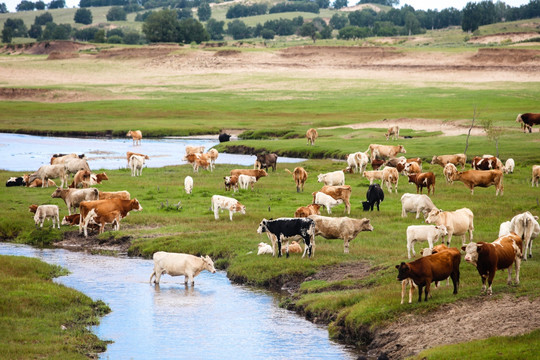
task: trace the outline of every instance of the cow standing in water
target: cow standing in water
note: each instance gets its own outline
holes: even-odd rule
[[[136,131],[129,130],[127,134],[126,135],[127,137],[131,136],[133,140],[133,145],[141,145],[142,136],[142,132],[139,130],[134,130]]]

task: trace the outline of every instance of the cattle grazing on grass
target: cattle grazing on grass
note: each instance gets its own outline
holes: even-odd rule
[[[529,131],[529,133],[532,133],[532,126],[540,124],[540,113],[526,113],[522,114],[518,114],[516,121],[517,122],[522,124],[524,132]]]
[[[384,193],[382,189],[379,184],[372,184],[371,186],[370,184],[366,193],[366,197],[367,201],[362,202],[364,212],[369,210],[373,211],[375,204],[377,207],[377,211],[379,211],[379,205],[384,199]]]
[[[123,191],[107,192],[99,191],[99,200],[116,199],[127,200],[131,200],[129,191]]]
[[[52,227],[54,230],[55,222],[60,230],[59,209],[57,205],[39,205],[36,210],[34,216],[34,222],[37,229],[39,223],[40,228],[43,228],[43,223],[45,219],[52,219]]]
[[[312,128],[311,128],[306,131],[307,144],[310,145],[314,145],[316,140],[318,136],[318,133],[316,129]]]
[[[399,178],[399,173],[397,169],[392,167],[386,167],[382,170],[383,174],[382,184],[386,184],[387,187],[389,192],[392,193],[392,184],[394,187],[394,189],[397,195],[397,190]]]
[[[414,249],[414,243],[421,241],[427,241],[430,249],[433,248],[435,242],[439,241],[440,238],[448,234],[446,227],[443,225],[412,225],[407,227],[407,244],[408,258],[411,259],[411,250],[414,256],[416,256],[416,253]]]
[[[464,154],[455,154],[453,155],[447,155],[433,156],[431,163],[433,165],[437,164],[442,166],[443,168],[446,164],[450,163],[454,164],[456,167],[461,164],[461,169],[463,170],[465,166],[467,160],[467,156]]]
[[[225,210],[229,210],[230,220],[231,222],[233,219],[233,213],[245,214],[246,207],[237,200],[233,198],[217,195],[213,195],[211,199],[211,209],[214,213],[215,219],[218,220],[219,218],[219,212]]]
[[[349,215],[351,206],[350,204],[351,188],[349,185],[344,185],[342,186],[324,186],[318,191],[329,195],[337,200],[343,200],[345,206],[345,210]]]
[[[131,176],[142,176],[142,172],[143,166],[144,168],[145,161],[144,157],[136,155],[132,155],[129,161],[129,166],[131,170]]]
[[[315,235],[319,235],[327,239],[342,239],[344,242],[344,253],[349,253],[349,243],[356,238],[359,233],[363,231],[373,231],[373,227],[370,223],[370,220],[366,218],[357,219],[346,217],[336,217],[338,218],[315,215],[311,215],[308,217],[315,222]]]
[[[453,184],[455,174],[457,173],[457,169],[455,165],[451,163],[449,163],[444,166],[443,173],[445,177],[447,183]]]
[[[514,216],[510,222],[510,232],[512,232],[519,236],[522,240],[523,246],[522,256],[523,260],[527,261],[527,252],[529,253],[528,257],[532,257],[532,245],[533,241],[540,233],[540,226],[538,222],[538,217],[533,215],[528,211]]]
[[[334,186],[345,185],[345,176],[343,171],[341,170],[337,170],[339,171],[336,171],[318,175],[318,182],[321,182],[329,186]]]
[[[343,203],[343,199],[334,199],[333,197],[322,192],[314,192],[312,193],[313,197],[313,204],[316,204],[321,205],[326,207],[328,215],[329,214],[331,214],[331,208]]]
[[[531,184],[533,188],[536,184],[536,187],[538,187],[538,185],[540,177],[540,165],[533,165],[532,168],[532,177]]]
[[[25,186],[26,184],[25,180],[24,182],[24,177],[20,176],[22,177],[10,177],[6,182],[6,187],[21,186]]]
[[[465,245],[465,238],[467,231],[469,234],[469,241],[472,241],[474,228],[474,215],[470,209],[466,208],[462,208],[454,211],[443,211],[438,209],[434,209],[430,211],[425,221],[429,224],[444,225],[447,230],[447,245],[449,246],[453,235],[460,236],[462,237],[462,245]]]
[[[423,257],[408,263],[403,262],[399,265],[395,266],[398,271],[397,279],[402,282],[407,279],[411,279],[418,288],[419,297],[417,301],[421,302],[423,289],[425,294],[424,301],[427,301],[430,290],[431,283],[444,280],[450,277],[454,287],[453,294],[457,294],[458,290],[460,274],[459,267],[462,255],[447,251],[444,251],[439,253]]]
[[[400,130],[399,126],[395,125],[388,128],[387,133],[386,131],[385,135],[387,142],[391,136],[393,140],[397,140],[399,137],[399,130]]]
[[[93,208],[95,211],[95,215],[103,220],[104,223],[113,223],[112,219],[117,218],[117,211],[121,219],[122,218],[126,217],[130,211],[142,211],[142,207],[137,199],[126,200],[118,199],[109,199],[105,200],[84,201],[80,203],[80,207],[81,221],[79,225],[79,233],[84,232],[84,236],[87,237],[87,229],[91,219],[87,216]]]
[[[149,280],[150,284],[155,276],[155,284],[159,284],[161,276],[165,274],[172,276],[185,276],[184,283],[186,287],[190,282],[193,287],[194,285],[194,278],[204,270],[206,270],[213,274],[216,272],[213,261],[208,255],[199,257],[188,254],[164,252],[160,251],[153,254],[154,268]]]
[[[184,180],[184,189],[186,193],[187,194],[191,194],[193,189],[193,178],[190,176],[186,176]]]
[[[265,168],[266,172],[267,171],[270,166],[274,172],[276,169],[278,156],[276,154],[272,153],[270,154],[258,154],[256,158],[255,169],[260,169]]]
[[[252,191],[254,189],[254,185],[257,181],[256,177],[242,174],[238,176],[238,184],[240,189],[247,190],[250,186],[251,184],[251,189]]]
[[[422,193],[424,187],[426,187],[429,196],[431,189],[432,195],[434,195],[435,187],[435,174],[432,172],[425,172],[427,173],[412,174],[408,175],[409,183],[413,183],[416,185],[417,193]]]
[[[238,191],[238,175],[233,175],[231,176],[225,176],[224,179],[225,189],[226,191],[230,191],[231,189],[232,188],[234,192]]]
[[[132,137],[133,143],[134,146],[139,145],[141,145],[142,137],[142,132],[139,130],[134,130],[136,131],[129,130],[126,135],[126,137]]]
[[[293,170],[292,174],[290,170],[286,169],[284,170],[286,171],[293,176],[294,181],[295,180],[297,192],[303,191],[304,189],[304,185],[307,180],[308,176],[308,174],[303,167],[297,167]]]
[[[520,237],[514,233],[510,233],[499,238],[492,243],[480,242],[476,243],[472,242],[461,248],[465,253],[465,261],[476,267],[482,280],[482,293],[486,292],[486,279],[488,284],[487,289],[487,295],[492,295],[492,284],[496,271],[508,268],[508,277],[507,282],[510,286],[512,282],[511,275],[512,271],[511,266],[515,263],[515,283],[519,285],[519,274],[521,262],[522,250],[522,242]]]
[[[321,205],[315,204],[310,204],[304,207],[298,207],[294,215],[295,218],[303,217],[307,217],[310,215],[320,215],[320,209]]]
[[[52,179],[59,178],[61,179],[61,186],[59,187],[64,187],[65,183],[67,186],[67,173],[64,167],[64,164],[59,164],[57,165],[44,165],[39,168],[38,171],[30,175],[28,181],[26,181],[27,185],[32,183],[34,180],[39,179],[42,181],[42,187],[48,187],[49,185],[48,179]]]
[[[511,158],[509,158],[505,163],[505,164],[502,170],[505,174],[512,173],[514,172],[515,164],[514,160]]]
[[[393,146],[389,145],[370,144],[365,153],[370,152],[371,154],[370,158],[372,161],[377,158],[383,159],[395,157],[399,153],[406,153],[404,146],[400,145]]]
[[[428,195],[420,194],[415,194],[405,193],[401,198],[402,207],[402,211],[401,216],[406,218],[406,213],[409,212],[416,213],[416,219],[418,219],[421,212],[423,215],[425,219],[431,210],[437,209]]]
[[[454,176],[454,181],[459,181],[463,182],[465,186],[471,190],[471,195],[475,194],[474,193],[474,187],[488,187],[495,184],[496,192],[496,197],[500,193],[502,196],[504,191],[503,180],[503,175],[502,171],[498,170],[467,170],[469,171],[460,172],[458,171]]]
[[[261,234],[265,231],[272,242],[273,256],[275,256],[277,250],[278,257],[281,257],[281,253],[282,243],[285,243],[287,258],[289,255],[288,251],[289,241],[300,236],[303,239],[305,246],[302,258],[308,253],[308,257],[314,256],[315,246],[314,240],[315,228],[315,224],[313,220],[309,218],[277,218],[279,219],[271,220],[263,219],[259,225],[257,233]]]
[[[230,171],[230,175],[233,176],[235,175],[238,176],[242,174],[256,177],[257,182],[261,177],[265,177],[268,176],[267,172],[263,169],[234,169]]]
[[[99,200],[99,190],[95,188],[81,189],[73,189],[69,188],[67,189],[57,188],[51,195],[52,198],[62,198],[67,206],[68,210],[68,214],[71,215],[71,210],[76,211],[82,201]]]

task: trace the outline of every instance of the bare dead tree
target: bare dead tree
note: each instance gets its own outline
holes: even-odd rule
[[[469,142],[469,140],[470,134],[474,125],[475,119],[477,114],[476,113],[476,104],[474,108],[474,109],[472,122],[470,127],[468,131],[468,134],[466,140],[466,144],[464,152],[465,156],[467,153]]]

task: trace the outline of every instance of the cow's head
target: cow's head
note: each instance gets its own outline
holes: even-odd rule
[[[61,197],[62,192],[62,188],[58,187],[57,188],[51,195],[52,198],[57,198]]]
[[[406,153],[406,150],[403,145],[400,145],[400,152],[402,153]]]
[[[245,209],[246,209],[245,205],[243,205],[239,203],[238,202],[235,206],[235,211],[240,213],[241,214],[245,214]]]
[[[402,261],[400,265],[396,265],[395,267],[398,271],[398,273],[397,280],[402,281],[410,277],[410,269],[409,265],[403,262]]]
[[[324,174],[319,174],[317,180],[319,182],[323,182],[324,180],[324,176],[325,178]]]
[[[363,201],[362,203],[363,207],[363,211],[369,211],[370,209],[370,205],[369,201]]]
[[[261,234],[262,233],[267,231],[268,230],[267,227],[268,220],[267,219],[263,219],[259,225],[258,230],[257,228],[257,233]]]
[[[131,210],[138,211],[142,211],[143,207],[142,207],[137,199],[132,199],[131,201],[130,199],[131,209]]]
[[[212,260],[207,254],[205,257],[201,256],[201,258],[203,261],[203,265],[204,269],[210,271],[208,272],[214,273],[216,272],[213,261]]]
[[[429,224],[434,223],[436,223],[439,218],[439,214],[441,213],[441,210],[437,209],[432,209],[429,213],[425,221]]]
[[[470,242],[470,243],[466,245],[461,247],[461,248],[465,253],[465,255],[464,260],[468,262],[475,266],[477,266],[478,257],[478,253],[480,252],[482,248],[485,244],[483,243],[478,243]]]
[[[431,164],[433,165],[437,163],[437,157],[435,154],[432,159]]]
[[[373,231],[373,227],[370,223],[370,219],[365,218],[361,218],[363,219],[360,219],[361,229],[363,231]]]
[[[434,227],[437,229],[439,236],[444,236],[448,235],[448,233],[447,229],[445,225],[438,225]]]
[[[416,173],[407,175],[408,177],[408,182],[411,183],[416,183],[417,175]]]
[[[36,213],[38,206],[39,205],[33,204],[29,206],[29,211],[33,213]]]

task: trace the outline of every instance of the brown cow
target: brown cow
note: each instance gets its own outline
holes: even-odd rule
[[[29,181],[30,175],[31,174],[24,174],[23,177],[23,179],[26,185],[26,187],[42,187],[42,180],[40,179],[36,179],[31,182]],[[55,187],[57,186],[55,182],[53,180],[49,179],[48,182],[48,186],[51,187]]]
[[[331,186],[327,185],[322,187],[319,191],[324,193],[330,196],[336,200],[342,199],[345,204],[345,210],[350,215],[350,202],[351,190],[351,186],[347,185],[337,186]]]
[[[378,170],[381,166],[385,164],[385,160],[379,159],[374,159],[371,161],[372,169],[374,170]]]
[[[370,144],[366,153],[369,151],[371,152],[371,160],[378,158],[382,158],[382,159],[395,157],[399,153],[406,153],[404,146],[400,145],[393,146],[389,145]]]
[[[310,145],[314,145],[316,140],[318,136],[318,133],[316,129],[312,128],[311,128],[306,131],[307,142],[308,140],[307,144]]]
[[[317,204],[309,204],[308,206],[302,207],[297,208],[294,215],[295,218],[302,217],[307,217],[310,215],[320,215],[320,209],[321,205]]]
[[[261,177],[263,177],[268,176],[267,172],[263,169],[234,169],[230,171],[230,176],[236,175],[238,176],[242,174],[256,177],[257,182]]]
[[[292,174],[296,184],[297,192],[299,192],[304,190],[304,185],[307,180],[308,176],[308,174],[303,167],[297,167],[292,171],[294,172],[289,171],[291,170],[285,169],[289,174]]]
[[[105,172],[102,173],[98,174],[91,174],[90,179],[90,185],[95,185],[100,184],[105,180],[110,180]]]
[[[88,188],[89,186],[91,176],[91,172],[88,170],[79,170],[75,175],[73,181],[69,186],[69,188],[77,188],[81,187],[84,188]]]
[[[496,196],[500,194],[503,195],[503,175],[502,171],[498,170],[470,170],[462,172],[457,172],[454,176],[453,181],[462,181],[471,191],[471,196],[474,192],[474,186],[484,187],[488,187],[495,184],[496,190]]]
[[[518,115],[515,122],[522,123],[522,124],[524,132],[526,132],[528,128],[529,133],[532,133],[532,126],[535,125],[540,124],[540,113],[526,113],[524,114],[518,114]]]
[[[259,154],[256,156],[255,169],[260,169],[265,168],[266,171],[268,171],[268,167],[271,167],[274,172],[276,169],[278,156],[276,154],[272,153],[270,154]]]
[[[33,204],[29,206],[29,211],[35,214],[39,205]]]
[[[95,210],[96,216],[101,217],[103,227],[106,222],[110,223],[113,221],[108,221],[111,216],[116,215],[115,212],[118,212],[118,216],[122,218],[128,215],[131,210],[138,211],[142,211],[142,207],[137,199],[127,200],[115,199],[106,200],[84,201],[80,203],[80,207],[81,221],[79,225],[79,234],[84,230],[85,237],[87,234],[87,226],[91,219],[87,216],[91,210]]]
[[[134,130],[136,131],[129,130],[127,134],[126,135],[127,137],[131,136],[133,141],[133,145],[139,145],[141,144],[142,136],[142,132],[139,130]]]
[[[105,192],[99,191],[99,200],[115,199],[130,200],[130,193],[127,191],[106,192]]]
[[[417,193],[422,193],[424,187],[426,187],[428,191],[428,196],[431,188],[432,195],[434,195],[435,188],[435,174],[432,172],[425,172],[427,173],[410,174],[408,175],[409,183],[413,183],[416,185]]]
[[[464,169],[466,162],[467,158],[465,154],[455,154],[453,155],[449,155],[433,156],[431,163],[433,165],[438,164],[442,166],[443,167],[448,163],[453,163],[456,167],[461,164],[461,168]]]
[[[515,283],[519,285],[519,275],[522,251],[522,241],[520,237],[514,233],[510,233],[500,237],[492,243],[479,242],[477,243],[472,242],[461,248],[465,253],[465,260],[476,267],[481,277],[483,285],[482,292],[486,292],[486,278],[488,282],[487,294],[492,295],[492,285],[493,279],[497,270],[508,268],[508,278],[507,282],[510,286],[511,282],[512,264],[515,263],[515,270],[516,272]]]
[[[398,270],[398,280],[402,281],[410,278],[418,288],[419,294],[418,302],[422,301],[422,291],[425,286],[425,294],[424,301],[427,301],[430,290],[431,282],[441,281],[450,277],[452,280],[454,288],[453,294],[457,294],[460,276],[459,267],[461,259],[461,255],[448,251],[444,251],[439,253],[423,257],[414,261],[407,263],[403,262],[399,265],[395,265]]]

